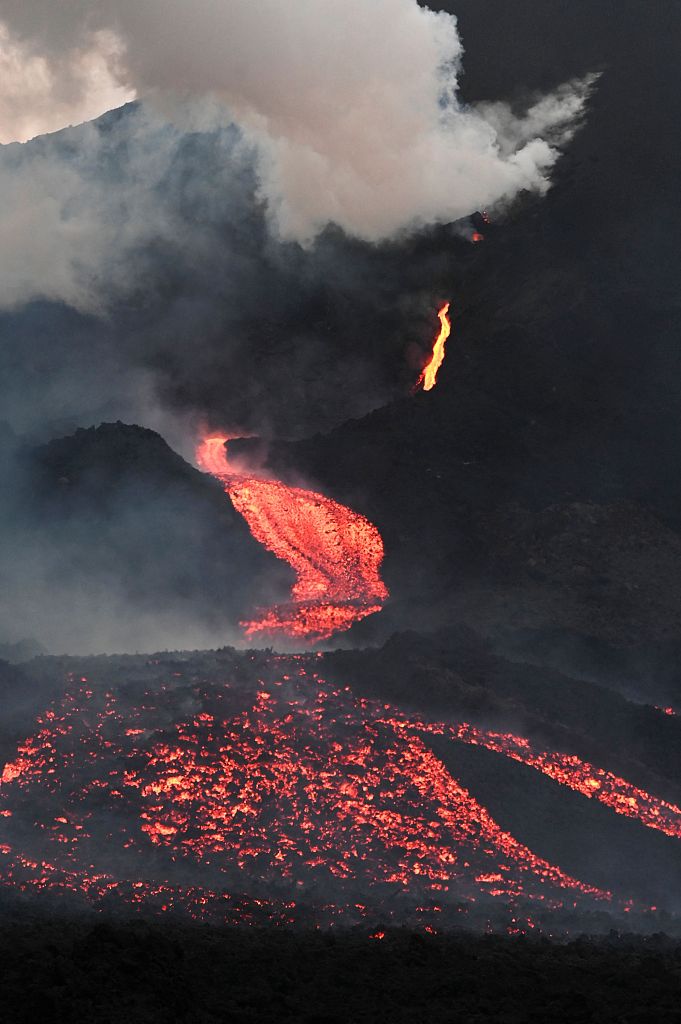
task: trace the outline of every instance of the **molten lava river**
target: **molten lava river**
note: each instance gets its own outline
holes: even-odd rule
[[[576,756],[539,749],[523,737],[484,729],[472,723],[430,722],[324,682],[324,655],[208,654],[189,658],[101,660],[101,676],[72,674],[3,769],[0,784],[0,891],[10,902],[15,893],[74,899],[102,908],[114,904],[154,913],[182,912],[196,919],[233,923],[381,926],[393,922],[434,930],[454,924],[528,931],[544,913],[604,908],[628,913],[634,905],[568,873],[533,852],[501,827],[433,751],[447,742],[454,763],[462,745],[478,745],[547,775],[550,779],[668,836],[681,839],[681,809]],[[384,549],[377,529],[362,516],[320,494],[231,468],[223,438],[211,437],[198,447],[198,464],[219,479],[256,539],[297,573],[289,604],[268,609],[243,625],[247,634],[281,634],[298,639],[322,640],[379,610],[389,594],[379,574]],[[441,330],[421,380],[425,390],[434,386],[449,331],[448,305],[439,312]]]
[[[297,578],[292,590],[290,604],[265,610],[257,619],[241,623],[247,634],[282,635],[309,640],[326,639],[379,610],[389,594],[379,574],[383,557],[383,543],[377,528],[361,515],[321,494],[235,470],[228,465],[225,437],[212,437],[204,440],[197,449],[197,465],[221,481],[234,506],[245,519],[254,538],[295,570]]]
[[[530,928],[538,910],[606,906],[627,910],[631,905],[545,861],[501,828],[428,746],[429,735],[447,736],[455,753],[458,744],[480,744],[550,775],[553,779],[671,836],[681,837],[681,810],[576,757],[535,750],[526,739],[469,725],[427,722],[326,683],[319,673],[322,655],[269,656],[258,685],[238,679],[218,682],[189,671],[171,672],[151,684],[132,680],[110,684],[70,676],[63,695],[39,716],[35,729],[4,768],[0,788],[2,891],[74,896],[101,908],[114,901],[151,912],[179,911],[198,919],[235,923],[409,923],[432,929],[449,924],[505,918],[509,930]]]
[[[380,574],[384,546],[379,531],[365,517],[321,494],[238,469],[230,464],[227,457],[227,436],[214,436],[203,439],[196,450],[197,466],[219,479],[237,511],[244,517],[254,539],[291,566],[296,575],[289,603],[264,610],[254,619],[241,623],[246,635],[283,636],[310,641],[326,640],[379,610],[389,594]],[[445,346],[451,331],[448,301],[438,311],[440,326],[431,354],[418,379],[415,389],[432,390],[445,357]]]

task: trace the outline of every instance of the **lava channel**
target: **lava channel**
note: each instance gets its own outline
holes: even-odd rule
[[[424,391],[433,390],[437,381],[437,375],[445,357],[445,346],[451,332],[451,322],[449,316],[450,303],[446,302],[438,312],[440,323],[440,329],[433,346],[431,357],[424,367],[416,383],[415,390],[422,386]]]
[[[379,573],[384,554],[382,538],[376,527],[360,514],[319,493],[234,469],[228,462],[225,437],[215,436],[203,440],[197,449],[196,457],[199,467],[219,479],[234,506],[246,521],[253,537],[266,548],[293,568],[297,577],[292,589],[290,602],[262,610],[258,618],[240,623],[247,636],[280,634],[297,639],[322,640],[347,629],[365,617],[380,611],[389,593]]]
[[[404,728],[409,731],[445,736],[472,746],[480,746],[531,767],[564,786],[605,805],[618,814],[637,820],[646,827],[660,831],[669,836],[681,839],[681,808],[650,793],[605,769],[594,765],[572,754],[538,749],[526,738],[509,733],[502,733],[481,729],[469,723],[450,724],[439,722],[426,722],[404,717]]]

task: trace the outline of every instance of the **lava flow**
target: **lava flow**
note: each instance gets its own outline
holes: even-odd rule
[[[199,445],[196,455],[198,465],[221,481],[235,508],[245,519],[254,538],[266,548],[293,568],[297,578],[292,590],[290,604],[265,609],[259,618],[241,623],[247,634],[278,634],[311,640],[326,639],[381,609],[389,593],[379,574],[384,547],[379,532],[365,517],[321,494],[234,469],[228,463],[224,437],[209,437]]]
[[[503,755],[537,770],[548,777],[588,798],[597,800],[619,814],[638,820],[642,825],[662,832],[681,840],[681,808],[651,794],[609,771],[585,761],[575,755],[538,749],[527,739],[510,733],[500,733],[482,729],[467,723],[452,725],[439,722],[429,723],[412,718],[404,718],[404,729],[435,735],[444,735],[472,746],[480,746]]]
[[[66,694],[39,717],[36,732],[19,746],[16,757],[4,769],[0,794],[2,880],[6,889],[78,894],[95,903],[115,896],[134,906],[160,910],[178,908],[194,917],[228,921],[329,922],[335,920],[451,921],[482,907],[574,907],[577,901],[612,901],[611,894],[574,878],[540,857],[501,828],[418,735],[408,735],[402,716],[388,705],[355,697],[348,688],[332,688],[301,658],[269,658],[270,677],[239,686],[203,680],[191,668],[151,687],[140,684],[109,687],[86,680],[73,681]]]
[[[450,303],[446,302],[438,312],[440,323],[440,330],[434,344],[431,356],[417,381],[416,388],[422,385],[424,391],[430,391],[436,384],[438,372],[444,360],[446,343],[451,331],[451,324],[449,316]]]

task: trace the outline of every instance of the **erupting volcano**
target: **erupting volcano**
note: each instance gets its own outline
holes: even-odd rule
[[[634,909],[629,893],[611,891],[546,859],[501,826],[457,776],[466,778],[462,747],[478,746],[543,774],[552,781],[668,837],[681,839],[681,808],[571,754],[547,750],[525,738],[460,721],[431,721],[327,683],[319,673],[325,655],[232,654],[231,660],[213,652],[194,661],[148,659],[137,676],[120,675],[112,682],[71,674],[62,695],[38,717],[36,729],[5,765],[0,781],[1,874],[4,891],[76,896],[99,907],[111,900],[154,912],[177,910],[196,919],[225,923],[419,925],[430,931],[462,922],[517,932],[535,927],[537,910],[589,911],[607,906],[619,914]],[[273,606],[241,624],[247,634],[283,635],[298,640],[324,640],[380,609],[389,594],[380,574],[384,546],[378,530],[364,516],[321,494],[233,466],[227,458],[226,437],[214,436],[202,440],[195,455],[200,468],[218,479],[255,539],[296,572],[289,603]],[[449,303],[439,309],[440,329],[431,358],[419,379],[425,391],[434,388],[450,331]]]
[[[434,343],[431,356],[421,373],[416,384],[417,389],[422,385],[424,391],[433,390],[437,381],[437,376],[445,356],[445,346],[451,331],[451,322],[449,316],[450,303],[446,302],[438,312],[440,323],[440,330]]]
[[[290,604],[264,610],[259,618],[241,623],[247,634],[283,634],[289,637],[316,640],[326,639],[379,610],[389,594],[380,574],[384,546],[379,531],[365,517],[319,493],[233,469],[228,463],[225,444],[228,438],[218,436],[205,439],[198,447],[196,455],[198,466],[221,481],[234,506],[245,519],[254,538],[295,570],[297,579],[292,589]]]

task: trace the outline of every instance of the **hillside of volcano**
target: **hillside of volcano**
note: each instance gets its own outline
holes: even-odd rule
[[[414,254],[426,265],[437,295],[451,299],[453,330],[436,389],[399,399],[368,415],[293,443],[269,442],[267,462],[279,474],[303,474],[342,500],[355,501],[382,530],[386,546],[386,581],[394,598],[384,614],[359,626],[358,639],[381,640],[406,623],[422,630],[462,620],[516,654],[672,704],[679,691],[676,651],[679,611],[679,498],[676,466],[681,418],[678,366],[679,205],[676,173],[681,157],[672,124],[678,117],[677,69],[667,46],[679,36],[678,8],[664,3],[647,12],[637,3],[582,5],[501,5],[490,2],[455,4],[463,32],[486,43],[468,65],[463,88],[474,99],[512,93],[522,79],[528,88],[543,87],[552,76],[602,70],[585,122],[556,168],[553,187],[540,203],[529,199],[484,227],[485,240],[454,266],[445,257],[447,230],[431,236],[428,251]]]
[[[0,603],[6,635],[22,638],[28,620],[41,649],[58,652],[75,649],[92,653],[163,646],[210,646],[238,635],[238,619],[246,608],[286,594],[291,572],[253,539],[243,519],[225,498],[220,485],[176,454],[155,431],[119,423],[78,430],[74,435],[31,446],[7,434],[0,448],[3,529],[0,544],[5,588]]]

